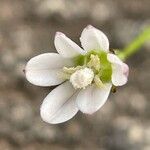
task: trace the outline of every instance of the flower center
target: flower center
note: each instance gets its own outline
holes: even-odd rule
[[[111,80],[112,70],[111,64],[107,59],[107,53],[103,51],[99,50],[100,51],[94,50],[91,51],[87,53],[87,54],[83,56],[84,55],[80,55],[74,58],[75,65],[78,66],[89,66],[87,67],[92,68],[96,76],[97,74],[98,76],[103,83],[109,82]]]
[[[72,74],[70,78],[70,81],[76,90],[78,88],[83,88],[83,89],[87,86],[91,84],[94,78],[94,73],[92,69],[85,67],[87,68],[81,69],[80,69],[76,71]]]
[[[75,67],[69,67],[71,68],[64,67],[63,70],[63,78],[70,80],[70,81],[74,87],[75,88],[84,88],[89,85],[93,83],[94,83],[99,87],[101,87],[106,83],[111,81],[112,69],[111,64],[107,59],[107,53],[102,51],[96,51],[94,50],[89,52],[85,55],[80,55],[74,58]]]

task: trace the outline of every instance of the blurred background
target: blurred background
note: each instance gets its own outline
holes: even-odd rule
[[[43,122],[40,117],[39,109],[44,98],[51,90],[51,88],[43,88],[32,85],[26,80],[22,71],[27,61],[34,56],[46,52],[55,52],[54,43],[54,36],[56,31],[62,31],[73,40],[79,44],[79,38],[83,28],[87,25],[90,24],[102,30],[109,38],[111,48],[122,48],[135,38],[146,26],[150,25],[150,0],[62,0],[0,0],[0,150],[150,150],[150,105],[149,101],[150,93],[150,72],[149,68],[150,64],[150,43],[146,43],[137,54],[127,60],[127,63],[130,67],[130,73],[128,85],[118,88],[116,93],[110,95],[109,99],[103,108],[94,114],[90,116],[79,113],[71,120],[65,123],[57,125],[50,125]]]

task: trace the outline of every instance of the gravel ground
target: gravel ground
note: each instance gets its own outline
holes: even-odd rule
[[[108,101],[102,109],[90,116],[79,113],[71,121],[57,125],[50,125],[43,122],[40,117],[39,110],[42,101],[46,95],[50,92],[51,88],[43,88],[34,86],[27,82],[22,71],[27,61],[34,56],[46,52],[55,51],[53,40],[56,31],[61,31],[65,33],[79,44],[78,38],[82,30],[87,24],[91,24],[96,27],[104,31],[109,38],[111,48],[122,48],[138,35],[145,27],[150,24],[150,0],[132,0],[128,1],[118,0],[49,0],[0,0],[0,89],[0,150],[150,150],[150,112],[149,108],[150,86],[150,72],[149,68],[150,64],[150,43],[146,43],[139,52],[127,61],[130,68],[130,73],[128,85],[118,88],[116,94],[111,94]]]

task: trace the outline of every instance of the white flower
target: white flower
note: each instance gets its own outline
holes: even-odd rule
[[[62,33],[57,32],[55,36],[55,46],[58,53],[47,53],[39,55],[31,59],[27,64],[25,70],[27,80],[33,84],[40,86],[52,86],[60,84],[60,85],[50,92],[44,100],[41,106],[41,116],[44,121],[53,124],[61,123],[66,121],[72,118],[79,110],[84,113],[91,114],[95,112],[104,105],[109,95],[112,85],[116,86],[120,86],[124,85],[127,81],[128,74],[129,70],[128,66],[119,59],[116,55],[112,54],[109,50],[109,42],[105,34],[92,26],[87,26],[83,31],[80,38],[81,44],[83,48],[81,48],[75,43]]]

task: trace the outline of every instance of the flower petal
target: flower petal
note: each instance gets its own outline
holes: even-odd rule
[[[75,102],[77,91],[74,89],[69,81],[67,81],[50,92],[44,100],[41,106],[41,116],[44,121],[53,124],[55,124],[64,122],[72,118],[78,111],[78,110],[77,106]]]
[[[102,50],[106,52],[110,51],[109,50],[109,42],[107,36],[101,31],[90,25],[86,27],[82,32],[80,39],[82,47],[87,51],[94,50]]]
[[[113,69],[112,76],[112,83],[116,86],[121,86],[127,83],[128,79],[129,69],[128,65],[122,62],[116,55],[112,54],[107,54],[107,57],[108,61],[112,63],[112,71]]]
[[[95,112],[103,106],[107,99],[109,95],[111,88],[112,84],[105,84],[105,87],[101,88],[98,88],[94,85],[89,86],[85,89],[81,90],[78,95],[76,100],[79,110],[80,110],[84,113],[91,114]]]
[[[85,52],[84,50],[80,48],[77,44],[70,39],[64,34],[60,32],[57,32],[55,36],[55,40],[54,41],[56,49],[60,55],[64,56],[62,57],[67,57],[67,58],[71,57],[71,58],[76,56],[80,54],[84,54]]]
[[[57,85],[64,81],[64,79],[60,78],[58,75],[62,68],[62,67],[67,66],[72,66],[73,64],[73,63],[70,59],[66,59],[60,56],[59,54],[55,53],[46,53],[44,54],[43,54],[36,56],[29,60],[26,66],[25,71],[26,76],[27,80],[33,84],[40,86],[50,86]]]

